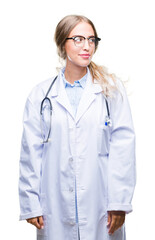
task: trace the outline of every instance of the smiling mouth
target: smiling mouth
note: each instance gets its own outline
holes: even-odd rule
[[[80,54],[81,57],[85,58],[89,58],[90,56],[90,54]]]

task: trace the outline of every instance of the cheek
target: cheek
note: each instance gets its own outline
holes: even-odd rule
[[[65,48],[66,54],[69,55],[74,55],[77,51],[78,50],[74,48],[76,47],[72,44],[70,44],[66,43]]]
[[[95,48],[96,47],[92,48],[91,53],[92,56],[95,52]]]

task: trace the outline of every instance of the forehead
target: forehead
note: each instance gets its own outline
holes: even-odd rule
[[[69,36],[79,35],[84,36],[90,36],[94,35],[94,31],[91,25],[85,22],[80,22],[82,23],[77,24],[70,33]]]

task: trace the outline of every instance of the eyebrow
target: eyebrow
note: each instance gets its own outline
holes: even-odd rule
[[[74,35],[71,37],[84,37],[86,36],[78,35]],[[88,38],[95,37],[94,35],[90,35],[89,37],[88,35]]]

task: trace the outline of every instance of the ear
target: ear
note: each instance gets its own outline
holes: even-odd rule
[[[65,48],[65,46],[63,46],[60,53],[60,57],[64,59],[65,60],[67,56]]]

